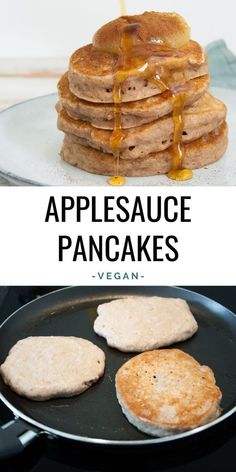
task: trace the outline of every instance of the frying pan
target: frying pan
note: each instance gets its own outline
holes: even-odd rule
[[[70,287],[47,294],[27,304],[12,314],[0,327],[0,364],[4,361],[11,347],[20,339],[30,336],[77,336],[86,338],[98,345],[106,354],[106,368],[104,378],[81,395],[68,399],[54,399],[44,402],[33,402],[17,395],[0,379],[0,398],[15,415],[15,420],[0,428],[0,458],[7,458],[18,453],[38,436],[43,434],[50,438],[64,438],[84,445],[110,447],[131,447],[154,446],[183,440],[194,435],[202,434],[205,430],[216,427],[236,412],[236,316],[230,311],[219,304],[203,296],[190,291],[174,287]],[[187,432],[162,438],[154,438],[140,432],[130,424],[123,415],[116,398],[114,383],[115,373],[121,365],[133,356],[133,354],[122,353],[107,346],[105,340],[94,333],[93,326],[98,304],[129,295],[176,297],[186,299],[199,325],[199,330],[191,339],[174,345],[196,358],[200,363],[210,366],[214,371],[218,385],[223,393],[221,417],[211,423]]]

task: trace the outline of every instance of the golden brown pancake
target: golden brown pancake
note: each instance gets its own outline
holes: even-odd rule
[[[178,349],[162,349],[143,353],[128,360],[118,371],[116,375],[116,389],[117,397],[123,411],[129,422],[145,433],[155,436],[166,436],[170,434],[175,434],[187,431],[215,420],[220,414],[220,403],[222,394],[216,383],[213,371],[207,366],[201,365],[190,355]]]
[[[113,92],[118,61],[118,56],[114,54],[98,50],[91,44],[81,48],[74,53],[70,59],[69,72],[69,76],[70,89],[72,93],[80,98],[93,102],[113,103]],[[149,58],[148,62],[158,64],[160,75],[162,75],[164,69],[170,73],[169,85],[173,87],[185,83],[191,79],[203,76],[208,74],[208,62],[204,50],[197,42],[190,40],[187,44],[181,47],[178,51],[173,51],[169,56],[157,55],[155,44],[145,48],[145,52]],[[156,95],[162,92],[161,88],[144,78],[139,77],[134,71],[123,83],[121,87],[122,98],[122,102],[127,102],[139,100]]]
[[[77,136],[70,134],[66,134],[61,152],[61,156],[65,161],[86,171],[91,173],[103,175],[114,175],[116,165],[116,161],[111,154],[107,154],[92,148],[81,145]],[[200,168],[215,162],[223,156],[227,148],[228,142],[228,131],[227,124],[224,122],[219,128],[197,140],[184,145],[185,158],[183,164],[186,168],[195,169]],[[171,168],[172,162],[172,156],[169,148],[158,153],[153,153],[143,158],[135,159],[120,159],[119,174],[126,176],[133,177],[150,176],[158,174],[167,174]]]
[[[80,99],[71,93],[69,88],[68,73],[65,73],[61,78],[58,84],[58,91],[60,100],[62,105],[66,110],[69,116],[74,119],[88,121],[95,127],[102,129],[106,129],[110,130],[114,128],[114,104],[94,103]],[[168,92],[164,92],[158,95],[134,102],[127,102],[122,104],[121,109],[121,124],[123,129],[133,128],[156,120],[172,112],[173,108],[173,103],[171,96]],[[186,84],[184,89],[186,95],[185,100],[186,106],[190,105],[200,98],[207,90],[209,83],[209,75],[190,80]]]
[[[173,140],[174,124],[171,115],[167,116],[148,124],[126,130],[123,134],[123,138],[120,147],[120,159],[137,159],[155,152],[159,152],[170,147]],[[185,124],[183,134],[183,143],[187,143],[197,139],[209,133],[222,124],[226,117],[226,107],[221,101],[215,98],[211,94],[207,93],[191,106],[185,109],[184,114],[184,120]],[[58,120],[58,128],[66,133],[73,134],[80,138],[80,143],[89,146],[93,147],[106,153],[112,153],[112,146],[111,142],[112,132],[108,130],[103,130],[93,127],[90,123],[79,120],[74,120],[68,116],[67,112],[63,108],[59,111]]]

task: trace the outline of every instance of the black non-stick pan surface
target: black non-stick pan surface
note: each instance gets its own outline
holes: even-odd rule
[[[44,402],[33,402],[17,395],[13,392],[0,380],[0,386],[1,398],[12,410],[16,415],[45,431],[68,438],[90,443],[128,444],[133,445],[161,441],[141,433],[132,426],[123,415],[116,398],[114,381],[116,372],[120,366],[134,355],[122,353],[114,349],[107,347],[105,340],[94,333],[93,328],[97,306],[101,303],[129,295],[136,295],[174,297],[183,298],[188,302],[199,325],[198,333],[186,341],[173,345],[195,357],[202,364],[206,364],[212,368],[215,374],[217,383],[223,393],[221,421],[236,411],[236,316],[227,309],[215,302],[198,294],[183,289],[171,287],[72,287],[54,292],[40,298],[22,307],[6,320],[0,329],[0,364],[4,361],[11,347],[20,339],[30,336],[78,336],[88,339],[99,346],[106,354],[106,368],[104,377],[95,385],[82,394],[70,399],[55,399]],[[169,439],[162,438],[161,442]],[[192,432],[181,436],[192,434]]]

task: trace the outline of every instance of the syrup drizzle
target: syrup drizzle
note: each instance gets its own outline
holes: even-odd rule
[[[126,0],[120,0],[121,15],[124,16],[126,15],[126,10],[127,12],[126,7]]]
[[[183,169],[182,167],[185,156],[185,150],[182,144],[182,137],[184,129],[184,121],[183,117],[184,105],[186,100],[186,96],[184,92],[176,94],[172,92],[173,115],[174,129],[173,143],[170,149],[172,157],[172,167],[168,173],[168,177],[173,180],[180,181],[185,181],[191,179],[193,175],[192,171],[188,169]]]
[[[129,76],[135,75],[157,85],[161,92],[168,92],[171,96],[173,107],[173,117],[174,127],[173,142],[170,148],[172,159],[172,167],[168,173],[168,177],[173,180],[180,181],[188,180],[192,178],[192,170],[182,168],[185,155],[182,143],[182,136],[184,128],[184,121],[183,114],[186,97],[184,91],[175,91],[171,89],[170,81],[171,75],[168,70],[164,70],[158,71],[158,63],[148,63],[148,52],[139,48],[139,52],[135,52],[136,40],[137,31],[139,27],[139,23],[135,23],[126,25],[121,33],[120,46],[120,52],[118,59],[113,93],[114,113],[114,128],[111,137],[111,142],[112,150],[115,162],[115,175],[108,179],[108,184],[115,186],[120,186],[125,185],[125,178],[119,175],[120,155],[120,151],[122,142],[125,137],[125,132],[122,128],[122,111],[121,107],[122,101],[122,85]],[[168,56],[172,54],[174,50],[164,45],[159,39],[155,45],[154,56]]]
[[[120,155],[120,149],[122,141],[125,135],[122,129],[122,114],[121,109],[122,97],[121,88],[123,80],[121,70],[118,69],[116,74],[113,93],[114,113],[114,128],[111,137],[111,145],[114,158],[115,162],[115,175],[108,179],[108,184],[115,186],[121,186],[125,185],[125,178],[119,175]],[[120,56],[120,62],[123,62],[124,55],[122,53]],[[117,67],[121,67],[121,64]]]
[[[125,80],[130,74],[130,67],[126,70],[127,64],[127,57],[133,47],[133,42],[132,33],[137,27],[135,24],[126,26],[121,34],[120,51],[117,66],[117,71],[115,77],[114,88],[113,92],[114,114],[114,128],[111,137],[111,145],[113,154],[115,161],[115,175],[108,179],[108,183],[113,186],[121,186],[125,185],[125,178],[119,174],[120,152],[121,144],[125,136],[125,134],[122,128],[122,113],[121,109],[122,97],[122,85]]]

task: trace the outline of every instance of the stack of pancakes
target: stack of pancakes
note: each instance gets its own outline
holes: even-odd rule
[[[64,160],[73,165],[92,173],[107,175],[115,175],[115,160],[112,139],[114,132],[115,115],[119,109],[122,138],[119,145],[119,173],[126,176],[147,176],[168,173],[172,167],[173,159],[172,153],[174,134],[176,124],[173,118],[174,100],[180,93],[184,101],[183,120],[182,145],[184,153],[183,167],[198,168],[214,162],[224,155],[227,144],[226,106],[207,91],[209,85],[208,62],[204,49],[196,42],[190,39],[189,29],[184,20],[177,14],[162,14],[150,12],[138,16],[122,17],[107,24],[96,33],[93,43],[79,49],[71,57],[68,72],[63,75],[58,84],[59,100],[57,105],[58,117],[58,128],[65,133],[61,155]],[[120,85],[121,104],[116,105],[114,101],[114,90],[122,52],[121,47],[121,36],[125,26],[134,24],[138,25],[136,42],[132,49],[133,59],[143,57],[147,63],[153,67],[154,75],[167,85],[166,90],[150,77],[145,77],[140,67],[132,68]]]

